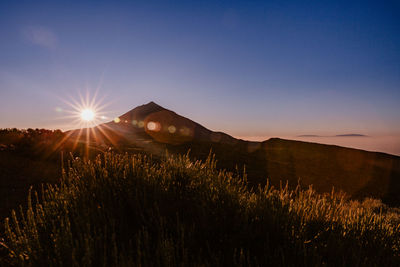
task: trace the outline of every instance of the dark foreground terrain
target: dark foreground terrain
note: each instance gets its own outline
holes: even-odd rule
[[[261,142],[253,142],[237,139],[224,133],[212,131],[199,124],[151,102],[145,105],[140,106],[120,116],[117,121],[112,121],[90,129],[89,139],[92,146],[114,147],[122,152],[138,149],[155,155],[164,156],[166,151],[176,154],[186,154],[189,149],[191,158],[205,159],[211,151],[216,154],[218,167],[233,171],[237,168],[242,171],[245,166],[249,184],[256,187],[260,184],[265,185],[267,178],[273,185],[278,186],[281,181],[288,181],[291,188],[295,187],[300,183],[305,188],[312,184],[317,192],[330,192],[332,188],[343,191],[354,198],[359,199],[370,197],[378,198],[391,205],[400,205],[400,157],[383,153],[371,152],[343,147],[274,138]],[[70,138],[83,141],[88,139],[87,131],[76,130],[69,132]]]
[[[5,231],[1,245],[2,265],[29,266],[232,266],[398,266],[400,262],[400,237],[398,213],[373,200],[369,200],[362,203],[347,201],[338,193],[321,195],[312,190],[290,190],[286,187],[278,189],[268,186],[250,191],[242,177],[216,170],[214,159],[210,158],[205,162],[193,162],[187,157],[168,157],[155,163],[147,156],[116,155],[108,153],[97,157],[95,161],[74,160],[64,175],[60,186],[47,186],[43,193],[30,193],[27,212],[12,212],[12,218],[5,221]]]
[[[66,132],[37,129],[20,130],[10,129],[0,130],[0,266],[196,266],[200,265],[219,266],[235,265],[260,266],[398,266],[400,254],[400,219],[398,209],[400,202],[400,157],[348,148],[272,138],[263,142],[252,142],[236,139],[226,134],[211,131],[192,121],[152,103],[134,109],[114,121],[93,128]]]

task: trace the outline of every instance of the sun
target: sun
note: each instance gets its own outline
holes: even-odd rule
[[[72,109],[64,108],[57,108],[56,111],[60,113],[67,113],[70,114],[65,116],[62,118],[69,119],[73,119],[70,123],[71,127],[79,129],[79,128],[83,128],[94,127],[105,122],[109,118],[104,110],[110,103],[103,103],[105,96],[98,100],[97,97],[98,89],[92,97],[88,90],[85,97],[78,91],[79,99],[75,99],[69,96],[69,99],[61,98],[61,102],[62,101]]]
[[[90,122],[94,120],[96,116],[95,112],[91,109],[87,108],[88,109],[83,109],[80,114],[81,119],[86,122]]]
[[[71,108],[56,107],[55,111],[58,113],[67,113],[61,118],[71,120],[70,124],[75,130],[69,131],[63,139],[57,144],[56,148],[68,142],[73,144],[73,150],[81,144],[85,144],[85,154],[87,158],[89,155],[89,150],[92,149],[93,142],[110,143],[116,146],[115,140],[109,135],[107,130],[110,129],[106,122],[110,117],[106,116],[109,114],[104,109],[110,105],[111,101],[103,102],[106,98],[104,95],[99,101],[97,98],[98,89],[97,88],[93,96],[90,95],[89,90],[86,91],[86,97],[83,97],[79,91],[79,100],[72,97],[68,99],[64,98],[59,99]]]

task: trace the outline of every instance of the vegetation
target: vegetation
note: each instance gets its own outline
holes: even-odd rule
[[[145,155],[123,155],[104,153],[91,162],[77,158],[69,164],[59,185],[49,185],[39,194],[33,192],[29,194],[27,210],[12,213],[12,218],[5,220],[5,230],[1,243],[3,258],[0,264],[20,266],[208,266],[327,266],[400,266],[400,223],[398,215],[377,201],[369,200],[362,203],[348,201],[342,193],[318,194],[311,188],[291,190],[286,186],[276,189],[268,185],[254,190],[245,185],[247,177],[217,170],[215,160],[211,156],[204,162],[190,160],[188,156],[168,157],[158,162]]]
[[[30,186],[38,190],[43,183],[54,183],[58,181],[61,173],[60,168],[61,164],[59,147],[58,145],[65,135],[59,130],[33,129],[21,130],[13,128],[14,129],[0,129],[0,226],[3,230],[2,223],[4,218],[10,215],[11,209],[15,209],[22,203],[26,202],[26,197]]]
[[[63,136],[64,138],[64,133],[60,130],[35,129],[22,129],[22,130],[14,128],[6,128],[4,129],[0,129],[0,143],[11,144],[15,147],[16,146],[24,146],[37,145],[40,143],[46,144],[58,142]]]

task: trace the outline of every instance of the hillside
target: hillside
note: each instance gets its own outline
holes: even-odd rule
[[[388,209],[377,201],[369,200],[362,203],[346,201],[342,195],[334,192],[324,195],[317,194],[312,189],[302,190],[298,188],[292,191],[285,187],[276,190],[269,185],[250,191],[242,177],[219,171],[215,166],[215,161],[210,157],[204,162],[193,162],[187,157],[166,157],[158,163],[143,155],[118,155],[107,153],[90,162],[75,158],[58,187],[48,186],[44,192],[38,196],[33,192],[29,196],[27,212],[14,213],[12,218],[6,220],[4,240],[0,245],[0,265],[25,266],[228,266],[399,266],[400,260],[399,212]]]
[[[162,107],[152,102],[145,105],[140,106],[120,116],[117,120],[106,123],[90,129],[90,145],[94,147],[98,146],[106,148],[111,145],[120,152],[141,151],[163,156],[167,151],[171,153],[184,154],[190,150],[190,157],[195,158],[205,159],[212,150],[218,160],[218,167],[234,171],[238,168],[242,170],[245,165],[250,185],[265,184],[268,178],[273,185],[279,186],[281,180],[288,181],[291,186],[295,186],[299,183],[305,187],[312,184],[318,192],[329,192],[333,186],[338,190],[342,190],[355,198],[362,198],[368,196],[383,199],[387,204],[400,205],[400,197],[397,193],[400,189],[400,157],[387,154],[366,151],[335,146],[274,138],[261,142],[252,142],[234,138],[225,133],[212,131],[197,123]],[[79,136],[80,130],[70,132],[71,138]],[[85,129],[81,134],[80,139],[84,142],[87,138]]]

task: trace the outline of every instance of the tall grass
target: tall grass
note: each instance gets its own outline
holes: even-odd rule
[[[12,212],[12,218],[6,219],[2,245],[4,253],[3,264],[19,266],[262,266],[270,265],[279,266],[393,266],[400,264],[400,224],[381,209],[373,205],[349,202],[339,193],[319,195],[311,187],[307,190],[289,190],[287,186],[277,189],[270,186],[251,191],[246,185],[246,178],[240,175],[217,170],[215,161],[211,156],[204,162],[192,162],[187,156],[169,157],[156,162],[144,155],[120,155],[107,153],[97,157],[94,161],[87,161],[77,158],[71,162],[59,185],[48,185],[41,194],[29,194],[27,211]]]

